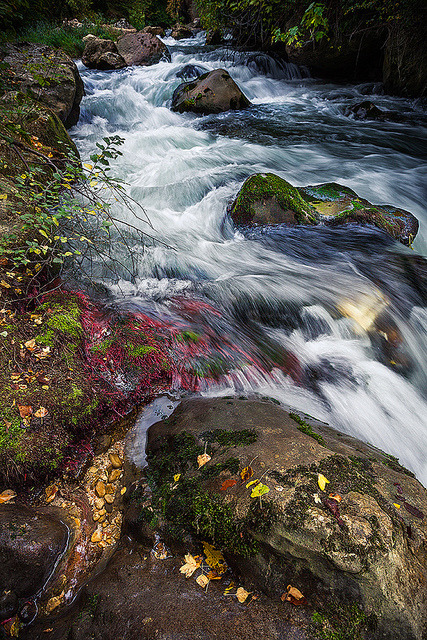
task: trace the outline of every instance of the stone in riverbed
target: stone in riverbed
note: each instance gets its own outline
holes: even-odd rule
[[[85,44],[85,48],[82,55],[82,63],[89,68],[104,70],[120,69],[126,66],[125,62],[118,52],[116,44],[112,40],[99,38],[89,33],[84,39]]]
[[[179,85],[175,91],[172,98],[172,110],[180,113],[191,111],[195,113],[206,114],[218,113],[230,110],[238,110],[246,108],[251,104],[225,69],[217,69],[205,74],[190,82]]]
[[[53,513],[30,508],[20,504],[2,504],[0,508],[0,594],[5,590],[13,590],[18,597],[28,598],[36,593],[44,584],[59,557],[65,550],[68,538],[67,528]]]
[[[146,32],[138,32],[125,35],[117,41],[117,48],[118,52],[125,61],[127,65],[131,65],[146,66],[156,64],[163,58],[170,60],[170,55],[166,46],[158,37]]]
[[[148,431],[147,451],[149,466],[153,472],[162,470],[154,494],[161,492],[167,531],[179,527],[181,541],[185,531],[204,540],[207,534],[245,578],[250,589],[257,587],[278,598],[289,583],[301,590],[312,606],[317,607],[324,598],[336,603],[345,602],[361,606],[367,615],[374,614],[378,617],[378,628],[371,638],[421,640],[426,637],[427,623],[427,493],[418,481],[393,458],[373,447],[306,416],[302,418],[286,411],[267,400],[199,399],[183,401],[166,422],[155,423]],[[250,465],[254,474],[268,489],[261,502],[250,495],[257,483],[248,488],[239,473]],[[199,449],[203,452],[206,441],[212,459],[199,471],[193,459]],[[182,474],[177,487],[165,494],[172,472]],[[318,473],[330,480],[325,491],[319,488]],[[175,464],[177,458],[169,455],[180,450],[182,465]],[[224,481],[235,480],[224,489]]]
[[[186,26],[181,24],[176,24],[171,33],[171,37],[177,40],[182,39],[189,38],[193,36],[193,32],[190,28]]]
[[[374,205],[365,199],[361,198],[350,188],[334,183],[328,183],[304,187],[294,187],[276,174],[254,174],[246,180],[233,203],[228,208],[228,212],[235,224],[248,225],[284,224],[289,225],[322,223],[329,226],[335,226],[351,223],[375,226],[403,244],[410,245],[417,234],[419,225],[418,221],[410,212],[388,205]]]

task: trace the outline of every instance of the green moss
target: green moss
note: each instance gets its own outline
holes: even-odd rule
[[[368,615],[356,604],[347,604],[334,602],[327,605],[320,611],[313,612],[310,628],[311,633],[316,640],[364,640],[365,634],[375,631],[377,624],[377,617],[373,614]]]
[[[220,445],[229,447],[234,446],[244,446],[252,444],[256,442],[259,437],[255,429],[245,429],[237,431],[233,430],[216,429],[214,430],[207,431],[200,434],[200,438],[210,443],[214,442]]]
[[[308,202],[304,201],[297,189],[285,180],[274,174],[269,173],[267,174],[256,174],[249,177],[243,185],[232,207],[231,215],[236,222],[242,224],[249,224],[256,215],[256,204],[264,201],[268,199],[275,198],[280,207],[285,211],[292,211],[298,223],[313,224],[317,223],[317,218],[315,210]]]
[[[306,422],[297,414],[293,412],[290,412],[289,415],[294,421],[298,423],[298,430],[313,438],[323,446],[325,446],[325,441],[321,435],[314,432],[310,424]]]
[[[399,463],[399,459],[389,454],[384,453],[385,459],[382,460],[382,463],[395,471],[405,474],[413,478],[416,477],[414,473],[407,469]]]
[[[155,347],[146,345],[136,345],[128,344],[128,354],[132,357],[139,358],[153,351],[155,351]]]

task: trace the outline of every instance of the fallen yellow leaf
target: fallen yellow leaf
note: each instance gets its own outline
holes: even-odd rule
[[[205,453],[200,455],[197,458],[198,467],[200,468],[206,464],[210,459],[211,461],[211,457],[209,454]]]
[[[318,476],[318,485],[322,492],[323,490],[324,492],[326,484],[330,482],[324,475],[319,473]]]
[[[247,466],[240,472],[240,476],[243,481],[246,481],[250,479],[254,474],[254,473],[253,469],[249,466]]]
[[[207,584],[208,586],[210,580],[209,579],[206,575],[202,574],[196,580],[197,584],[198,584],[203,588],[207,587]]]
[[[265,494],[269,492],[269,487],[260,482],[252,489],[251,496],[252,498],[256,497],[260,497]]]
[[[201,561],[200,556],[193,557],[191,554],[185,554],[185,564],[181,566],[180,571],[182,573],[188,578],[192,576],[196,569],[200,567]]]
[[[239,602],[244,603],[246,600],[249,594],[243,587],[239,587],[236,592],[237,600],[238,598]]]
[[[174,480],[174,482],[178,482],[181,476],[181,474],[175,474],[173,478]]]

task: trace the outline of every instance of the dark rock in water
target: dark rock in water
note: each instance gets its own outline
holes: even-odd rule
[[[349,188],[335,183],[331,183],[297,188],[275,174],[255,174],[246,180],[233,203],[228,208],[228,212],[235,224],[257,226],[255,225],[284,224],[290,226],[297,224],[315,224],[320,222],[331,227],[335,227],[347,223],[355,223],[361,225],[373,225],[404,244],[411,245],[417,233],[419,225],[418,221],[410,212],[388,205],[374,205],[362,198]]]
[[[150,33],[145,32],[129,33],[117,41],[117,48],[118,52],[123,58],[127,65],[149,66],[157,63],[163,58],[170,59],[170,54],[165,44],[158,38]]]
[[[181,24],[177,24],[172,30],[171,35],[171,37],[177,40],[182,39],[189,38],[193,36],[193,30],[186,26]]]
[[[218,69],[202,75],[194,81],[179,85],[175,91],[172,98],[172,110],[176,111],[180,113],[190,111],[197,113],[206,114],[218,113],[230,110],[237,110],[246,108],[250,105],[249,101],[225,69]]]
[[[206,35],[206,45],[220,45],[223,41],[223,39],[220,31],[218,30],[209,30]]]
[[[344,109],[344,116],[351,116],[357,119],[363,120],[370,119],[382,119],[386,113],[382,110],[375,106],[376,105],[369,101],[366,101],[350,106]]]
[[[285,180],[274,174],[258,174],[251,176],[246,180],[233,203],[229,208],[229,213],[235,224],[250,225],[259,225],[284,223],[288,225],[303,224],[316,224],[318,217],[314,207],[303,199],[296,188]]]
[[[186,81],[198,78],[202,75],[208,71],[199,65],[187,64],[181,70],[177,72],[176,76]]]
[[[126,66],[126,62],[118,52],[116,44],[112,40],[99,38],[89,33],[83,40],[85,44],[85,48],[82,55],[82,62],[86,67],[102,70],[108,70],[119,69]]]
[[[8,619],[14,616],[18,610],[19,604],[19,600],[15,592],[9,590],[4,592],[0,597],[0,622]]]
[[[167,420],[158,422],[148,429],[147,444],[148,474],[156,478],[152,504],[161,504],[164,530],[180,541],[189,534],[202,540],[209,538],[239,572],[248,590],[259,589],[278,599],[289,584],[297,587],[314,608],[320,600],[362,607],[367,618],[372,611],[378,619],[376,632],[365,637],[387,640],[423,640],[427,626],[427,583],[425,579],[427,546],[427,491],[396,459],[357,439],[343,434],[309,416],[286,411],[268,400],[222,398],[184,400]],[[198,469],[197,456],[207,451],[211,458]],[[175,487],[171,481],[172,475],[181,473]],[[397,508],[394,503],[410,505],[410,509]],[[403,492],[396,497],[396,482]],[[330,483],[322,485],[320,474]]]
[[[348,223],[367,224],[375,226],[387,233],[392,237],[406,245],[411,245],[418,231],[419,222],[410,212],[388,205],[374,205],[365,199],[361,198],[350,188],[334,183],[326,183],[324,184],[299,188],[299,192],[306,201],[314,206],[320,216],[322,222],[331,226],[336,226]]]
[[[163,27],[157,26],[147,26],[141,31],[144,33],[148,33],[154,36],[159,36],[164,37],[165,35],[165,31]]]
[[[4,44],[0,58],[9,68],[13,75],[14,82],[21,92],[28,93],[45,106],[49,107],[68,129],[78,122],[80,110],[79,106],[84,93],[83,81],[74,62],[64,52],[44,45],[24,43],[22,44]]]
[[[18,597],[29,597],[33,595],[42,587],[49,576],[59,556],[65,551],[68,538],[68,531],[65,525],[55,516],[25,506],[21,504],[2,504],[0,508],[0,592],[10,590],[15,592]]]

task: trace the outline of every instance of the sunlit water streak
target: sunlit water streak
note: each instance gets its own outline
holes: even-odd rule
[[[160,246],[138,251],[138,277],[131,282],[107,283],[118,304],[129,308],[151,308],[153,313],[169,314],[171,301],[180,295],[208,300],[223,313],[223,324],[215,329],[242,346],[247,354],[266,347],[296,354],[303,375],[299,381],[277,366],[277,359],[262,370],[251,362],[221,378],[218,384],[201,390],[205,395],[258,392],[308,412],[397,456],[427,485],[426,313],[415,290],[402,278],[397,255],[411,252],[374,231],[357,230],[276,229],[245,235],[233,228],[224,211],[246,177],[258,171],[275,171],[297,186],[337,180],[375,203],[388,203],[408,209],[421,220],[421,228],[414,247],[419,253],[427,254],[426,171],[426,116],[414,102],[382,95],[376,85],[338,86],[300,77],[295,67],[280,72],[270,60],[270,77],[260,74],[254,65],[245,66],[243,57],[226,49],[203,49],[201,36],[195,41],[164,40],[171,47],[172,61],[114,72],[82,71],[86,89],[81,120],[71,133],[86,160],[101,137],[117,133],[124,138],[123,156],[112,162],[112,173],[128,182],[128,193],[145,207],[158,236],[176,250]],[[208,70],[225,67],[254,104],[249,110],[204,117],[170,112],[171,93],[182,82],[176,75],[187,64],[196,64]],[[401,374],[385,365],[367,330],[370,320],[357,322],[339,312],[350,302],[368,317],[384,306],[404,340],[404,350],[412,366]],[[343,107],[368,98],[383,108],[406,114],[404,122],[357,122],[343,115]],[[124,208],[115,213],[145,230]]]

